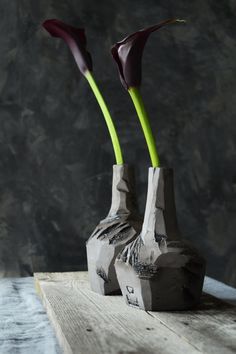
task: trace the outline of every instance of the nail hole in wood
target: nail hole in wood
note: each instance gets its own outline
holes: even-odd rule
[[[188,326],[190,324],[187,322],[183,322],[184,325]]]

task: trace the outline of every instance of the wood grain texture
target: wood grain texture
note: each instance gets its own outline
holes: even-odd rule
[[[40,295],[55,330],[59,342],[65,353],[88,354],[149,354],[156,353],[171,354],[186,353],[190,354],[199,353],[212,353],[217,354],[234,353],[236,349],[236,308],[208,295],[203,296],[202,304],[196,311],[174,312],[147,312],[128,307],[121,296],[111,296],[105,297],[92,292],[89,285],[87,272],[74,272],[72,273],[38,273],[34,274],[36,287]]]

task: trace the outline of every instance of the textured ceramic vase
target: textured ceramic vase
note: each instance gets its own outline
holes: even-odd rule
[[[119,294],[120,290],[114,266],[114,263],[117,256],[127,244],[136,238],[141,229],[142,222],[138,213],[134,189],[134,178],[133,171],[129,165],[113,165],[113,171],[112,194],[112,201],[110,210],[106,218],[100,222],[88,240],[86,245],[89,277],[92,290],[100,294],[105,295]]]
[[[205,272],[205,261],[191,246],[180,240],[177,222],[174,196],[173,179],[173,173],[172,169],[164,168],[149,168],[148,190],[144,220],[140,235],[119,254],[115,263],[116,272],[122,293],[126,300],[127,304],[145,310],[182,310],[191,308],[198,304],[200,300]]]

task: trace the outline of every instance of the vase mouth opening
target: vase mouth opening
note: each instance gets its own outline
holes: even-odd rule
[[[127,163],[122,163],[124,164],[113,164],[113,171],[116,170],[134,170],[135,168],[135,166],[131,164]]]
[[[168,171],[173,171],[173,168],[172,167],[164,166],[154,167],[150,166],[149,169],[149,171],[161,170]]]
[[[130,166],[130,165],[126,163],[121,163],[123,164],[113,164],[113,168],[126,167]]]

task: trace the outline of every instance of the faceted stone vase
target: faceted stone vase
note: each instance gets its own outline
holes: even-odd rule
[[[149,168],[148,190],[144,220],[141,233],[134,241],[128,244],[118,256],[115,263],[115,268],[122,293],[128,305],[148,311],[185,310],[193,307],[199,303],[202,291],[203,283],[205,272],[205,260],[199,255],[197,251],[180,239],[178,229],[174,197],[173,180],[173,173],[172,169],[164,168]]]
[[[100,222],[88,240],[86,245],[87,251],[88,270],[91,288],[95,292],[104,295],[121,294],[114,266],[114,263],[117,256],[127,244],[136,238],[141,229],[142,221],[138,212],[134,189],[134,177],[133,172],[130,166],[125,165],[113,165],[113,171],[112,194],[112,201],[110,210],[106,218]]]

